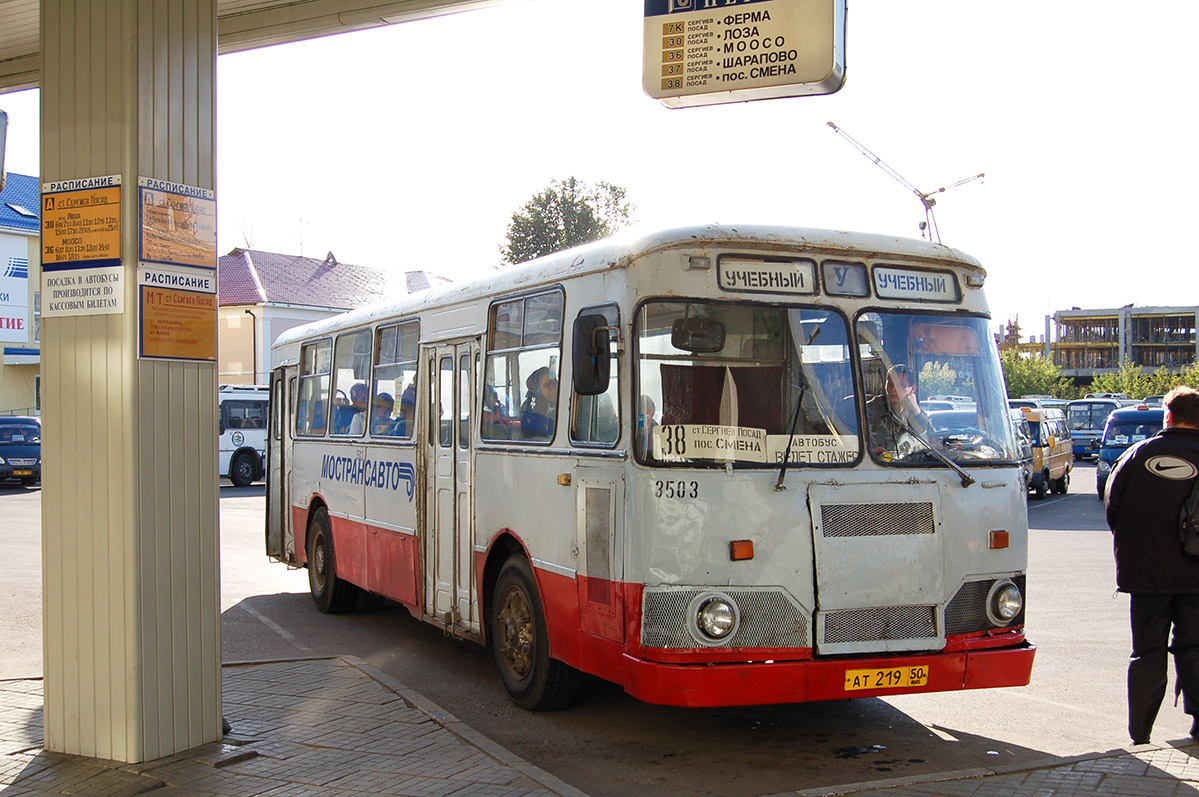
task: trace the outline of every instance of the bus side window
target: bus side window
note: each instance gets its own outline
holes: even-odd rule
[[[368,328],[356,332],[339,336],[335,346],[333,367],[335,384],[332,434],[340,435],[361,436],[366,426],[369,390],[367,384],[369,373],[372,344],[372,333]]]
[[[308,436],[323,436],[327,426],[327,410],[329,398],[331,377],[331,342],[326,340],[305,345],[301,351],[301,370],[296,418],[296,434]]]
[[[555,436],[559,386],[564,296],[559,289],[492,304],[488,327],[488,349],[484,367],[483,408],[479,433],[484,440],[505,440],[547,443]]]
[[[609,383],[605,392],[592,396],[573,395],[571,426],[571,438],[574,442],[614,445],[620,438],[620,424],[618,374],[619,362],[615,345],[613,346],[609,374]],[[579,315],[602,315],[608,325],[617,327],[619,323],[619,312],[615,304],[596,308],[588,308],[581,311]],[[615,329],[599,333],[607,334],[611,340],[617,340]]]
[[[419,321],[413,321],[379,328],[376,335],[374,377],[371,393],[372,418],[370,431],[373,437],[411,439],[414,433],[417,386],[417,350],[419,339]]]

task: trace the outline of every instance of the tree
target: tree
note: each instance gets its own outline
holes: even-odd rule
[[[631,222],[632,205],[626,200],[626,189],[604,182],[591,186],[572,176],[564,180],[553,180],[550,185],[527,202],[513,215],[507,230],[507,244],[499,248],[505,264],[516,264],[609,236]]]
[[[1039,354],[1027,358],[1016,350],[1012,349],[1001,353],[1001,364],[1007,386],[1008,397],[1019,397],[1025,395],[1049,395],[1063,398],[1070,397],[1076,392],[1071,381],[1061,376],[1059,367]]]
[[[1173,388],[1180,385],[1199,386],[1199,364],[1191,364],[1172,374],[1166,367],[1160,367],[1151,373],[1145,373],[1143,368],[1126,359],[1115,373],[1105,373],[1095,376],[1090,387],[1090,392],[1104,392],[1121,393],[1133,398],[1141,398],[1151,395],[1163,395]]]

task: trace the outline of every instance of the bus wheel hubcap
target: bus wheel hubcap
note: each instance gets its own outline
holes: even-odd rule
[[[506,593],[499,615],[502,636],[500,649],[503,658],[511,672],[519,678],[526,678],[532,668],[532,659],[534,630],[531,609],[527,598],[521,589],[511,588]]]
[[[323,587],[325,576],[325,548],[319,539],[317,543],[314,547],[314,553],[312,565],[318,587]]]

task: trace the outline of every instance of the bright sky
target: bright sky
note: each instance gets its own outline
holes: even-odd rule
[[[847,84],[838,94],[679,110],[666,109],[641,92],[643,3],[637,0],[518,0],[496,8],[220,57],[218,64],[218,203],[220,252],[240,246],[320,257],[332,249],[339,260],[399,270],[425,269],[461,280],[494,268],[511,213],[556,177],[626,186],[640,222],[653,226],[705,223],[774,223],[919,236],[920,201],[826,126],[831,119],[925,192],[983,171],[988,176],[941,195],[936,214],[943,242],[977,257],[990,272],[987,286],[996,323],[1018,315],[1025,335],[1044,333],[1044,316],[1062,308],[1199,304],[1199,284],[1188,239],[1199,208],[1192,80],[1199,75],[1199,2],[1174,0],[1148,5],[1103,0],[920,0],[851,0],[847,19]],[[8,169],[37,174],[36,92],[0,96],[10,117]]]

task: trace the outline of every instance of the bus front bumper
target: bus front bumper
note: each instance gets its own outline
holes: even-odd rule
[[[689,707],[712,707],[774,704],[1027,685],[1029,681],[1036,647],[1026,643],[1012,648],[959,651],[948,653],[912,654],[864,658],[843,658],[796,661],[686,665],[657,663],[624,655],[626,692],[647,703]],[[925,668],[928,678],[918,686],[865,687],[861,684],[882,680],[903,681],[902,674],[914,672],[912,668]]]

